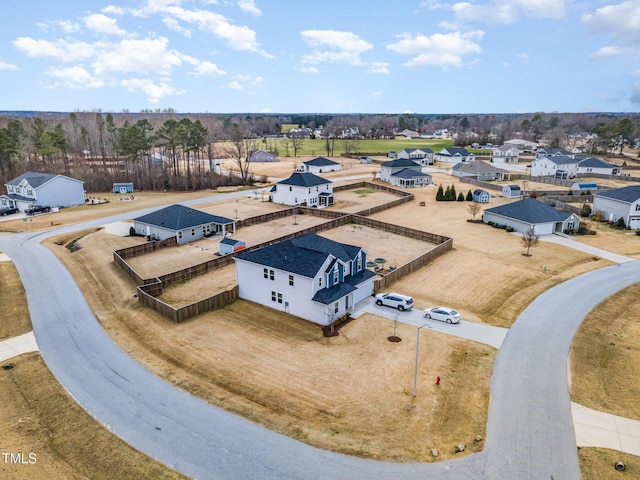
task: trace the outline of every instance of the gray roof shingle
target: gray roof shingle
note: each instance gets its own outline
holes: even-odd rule
[[[25,178],[32,187],[37,188],[46,183],[52,179],[58,176],[58,174],[54,174],[28,171],[6,183],[6,185],[19,185]],[[72,179],[72,180],[80,181],[76,179]]]
[[[572,213],[558,210],[536,199],[530,198],[502,205],[485,210],[485,212],[499,215],[532,224],[553,222],[566,220]]]
[[[234,223],[234,220],[224,217],[213,215],[178,204],[175,204],[146,215],[133,219],[135,221],[174,230],[181,230],[211,223],[224,224]]]
[[[278,184],[309,187],[323,184],[332,183],[331,181],[318,176],[311,173],[295,172],[288,178],[280,181]]]
[[[633,185],[625,187],[619,188],[596,193],[595,196],[603,197],[618,200],[629,203],[632,203],[640,199],[640,185]]]
[[[414,161],[410,159],[400,158],[402,159],[397,159],[384,162],[382,164],[383,167],[399,168],[400,167],[420,167],[420,165]]]
[[[303,162],[305,165],[318,166],[329,166],[336,165],[339,163],[332,160],[328,159],[324,157],[316,157],[316,158]]]

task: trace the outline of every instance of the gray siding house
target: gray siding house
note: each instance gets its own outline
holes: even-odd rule
[[[83,182],[63,175],[28,171],[5,184],[7,194],[0,196],[0,202],[3,207],[14,207],[23,211],[31,205],[35,204],[53,207],[66,207],[85,204],[85,194]]]
[[[213,215],[178,204],[174,204],[151,213],[134,219],[134,228],[137,234],[150,237],[155,240],[162,240],[172,237],[176,237],[177,243],[182,244],[218,234],[224,236],[235,233],[235,221],[224,217]]]
[[[422,172],[422,166],[410,159],[397,159],[384,162],[381,164],[380,175],[380,180],[401,187],[413,187],[433,184],[431,175]]]
[[[575,231],[579,229],[580,219],[576,214],[569,212],[558,210],[536,199],[526,199],[502,205],[485,210],[483,216],[483,221],[486,223],[493,222],[500,225],[505,225],[513,227],[515,231],[524,233],[533,227],[534,235],[540,235],[551,234],[556,232]]]
[[[615,222],[620,218],[624,219],[626,227],[632,229],[640,229],[640,186],[636,185],[595,193],[592,208],[593,212],[600,211],[605,213],[605,217],[608,221]]]

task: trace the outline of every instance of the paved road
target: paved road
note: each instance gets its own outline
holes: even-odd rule
[[[38,243],[49,233],[0,235],[0,250],[6,252],[15,262],[25,287],[36,338],[45,362],[61,383],[88,412],[137,449],[186,474],[198,478],[233,479],[397,479],[576,479],[580,478],[566,376],[567,355],[573,335],[584,317],[598,302],[627,285],[640,281],[640,261],[631,262],[588,273],[564,283],[544,293],[527,308],[506,335],[496,361],[491,389],[491,403],[484,451],[455,461],[433,464],[396,464],[370,461],[322,451],[266,430],[214,407],[158,379],[127,356],[110,340],[97,322],[72,278],[53,254]],[[131,213],[65,228],[69,230],[131,218]]]

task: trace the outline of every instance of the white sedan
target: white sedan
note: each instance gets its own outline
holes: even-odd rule
[[[453,309],[446,307],[435,307],[431,308],[425,309],[423,313],[424,317],[441,321],[451,324],[458,324],[461,320],[461,316],[458,312]]]

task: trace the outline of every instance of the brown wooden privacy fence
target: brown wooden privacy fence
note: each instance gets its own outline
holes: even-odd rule
[[[156,298],[155,294],[152,290],[153,285],[144,285],[138,287],[138,298],[140,303],[150,308],[176,323],[180,323],[194,317],[212,310],[219,309],[238,298],[239,290],[237,285],[231,289],[220,292],[212,296],[182,307],[174,307]]]
[[[172,237],[164,240],[148,242],[119,250],[118,251],[121,258],[124,259],[150,253],[156,250],[168,247],[169,246],[177,245],[177,241],[176,237]]]
[[[482,181],[475,179],[467,177],[458,177],[462,183],[468,183],[477,186],[486,190],[495,190],[502,191],[503,185],[489,182]]]
[[[374,281],[374,289],[378,292],[403,277],[417,270],[432,260],[452,249],[453,240],[449,238],[430,251],[414,259],[379,278]]]
[[[567,196],[563,197],[542,197],[541,201],[553,207],[566,211],[580,215],[581,211],[581,206],[577,206],[566,203],[569,200],[576,198],[586,198],[587,196],[572,197],[573,196]]]

